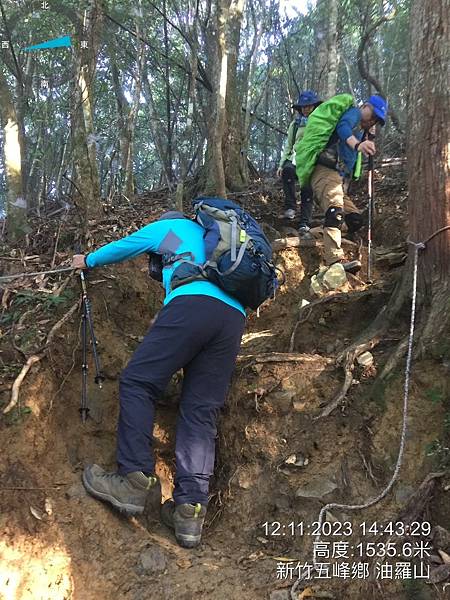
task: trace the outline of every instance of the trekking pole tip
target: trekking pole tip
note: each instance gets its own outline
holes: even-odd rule
[[[94,380],[97,385],[98,385],[100,389],[102,389],[103,383],[105,380],[105,376],[101,374],[97,374],[99,375],[96,375]]]

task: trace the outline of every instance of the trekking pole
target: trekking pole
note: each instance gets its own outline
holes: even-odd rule
[[[373,192],[374,188],[374,159],[372,155],[369,155],[368,160],[368,283],[372,283],[372,228],[374,213],[374,196]],[[365,139],[373,141],[375,138],[375,134],[373,130],[366,131]]]
[[[96,373],[94,379],[99,388],[102,389],[102,384],[105,379],[101,371],[101,366],[97,348],[98,343],[95,335],[90,302],[87,292],[87,287],[85,275],[82,269],[80,275],[82,294],[82,304],[83,308],[82,319],[82,387],[80,411],[82,422],[85,423],[89,413],[87,393],[87,377],[88,369],[87,358],[88,328],[90,334],[92,345],[93,354]]]
[[[90,301],[87,294],[87,288],[85,276],[83,270],[81,270],[80,275],[82,289],[84,309],[86,312],[86,318],[91,338],[94,361],[96,373],[94,381],[99,387],[101,390],[102,384],[105,378],[101,372],[101,366],[97,348],[98,343],[95,335],[92,315]]]
[[[81,400],[80,413],[82,422],[85,423],[87,419],[89,411],[87,404],[87,373],[88,369],[87,358],[87,322],[86,305],[83,298],[82,326],[82,385]]]
[[[368,272],[368,283],[372,283],[372,232],[373,210],[373,176],[374,164],[373,157],[374,156],[370,155],[368,161]]]

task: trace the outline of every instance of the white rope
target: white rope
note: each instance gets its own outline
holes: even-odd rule
[[[319,533],[315,536],[313,544],[320,542],[322,524],[326,511],[332,509],[359,510],[367,508],[381,501],[389,492],[393,486],[398,476],[401,467],[404,451],[407,429],[407,422],[410,380],[415,323],[417,284],[418,260],[419,251],[425,248],[425,244],[421,242],[417,243],[407,241],[414,247],[412,297],[410,326],[408,344],[405,372],[403,406],[403,417],[402,430],[398,455],[396,466],[391,479],[386,487],[379,495],[363,504],[351,505],[345,504],[331,503],[327,504],[321,509],[318,520],[318,529]],[[291,600],[298,600],[298,596],[295,591],[306,576],[298,578],[292,587],[290,592]],[[313,553],[313,565],[315,570],[318,571],[318,569],[315,555]]]

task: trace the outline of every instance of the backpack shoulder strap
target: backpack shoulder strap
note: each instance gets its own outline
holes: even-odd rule
[[[295,144],[296,136],[299,128],[299,124],[297,120],[295,120],[293,130],[293,144]]]

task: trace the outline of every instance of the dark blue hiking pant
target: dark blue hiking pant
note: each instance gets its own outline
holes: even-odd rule
[[[296,210],[296,182],[298,179],[296,173],[296,168],[291,161],[287,160],[283,163],[282,174],[282,180],[285,199],[285,209],[291,209]],[[311,187],[307,186],[302,186],[300,194],[301,198],[300,216],[299,227],[306,226],[310,226],[312,218],[313,206],[313,192]]]
[[[235,363],[245,322],[244,314],[219,300],[206,296],[186,296],[176,297],[160,311],[157,318],[121,375],[120,384],[120,414],[118,428],[117,460],[120,474],[138,471],[153,473],[155,467],[152,449],[152,438],[156,401],[165,389],[173,374],[183,367],[184,375],[176,433],[176,472],[174,496],[175,503],[196,503],[207,504],[209,479],[213,472],[215,452],[216,424],[220,409],[223,405]]]

